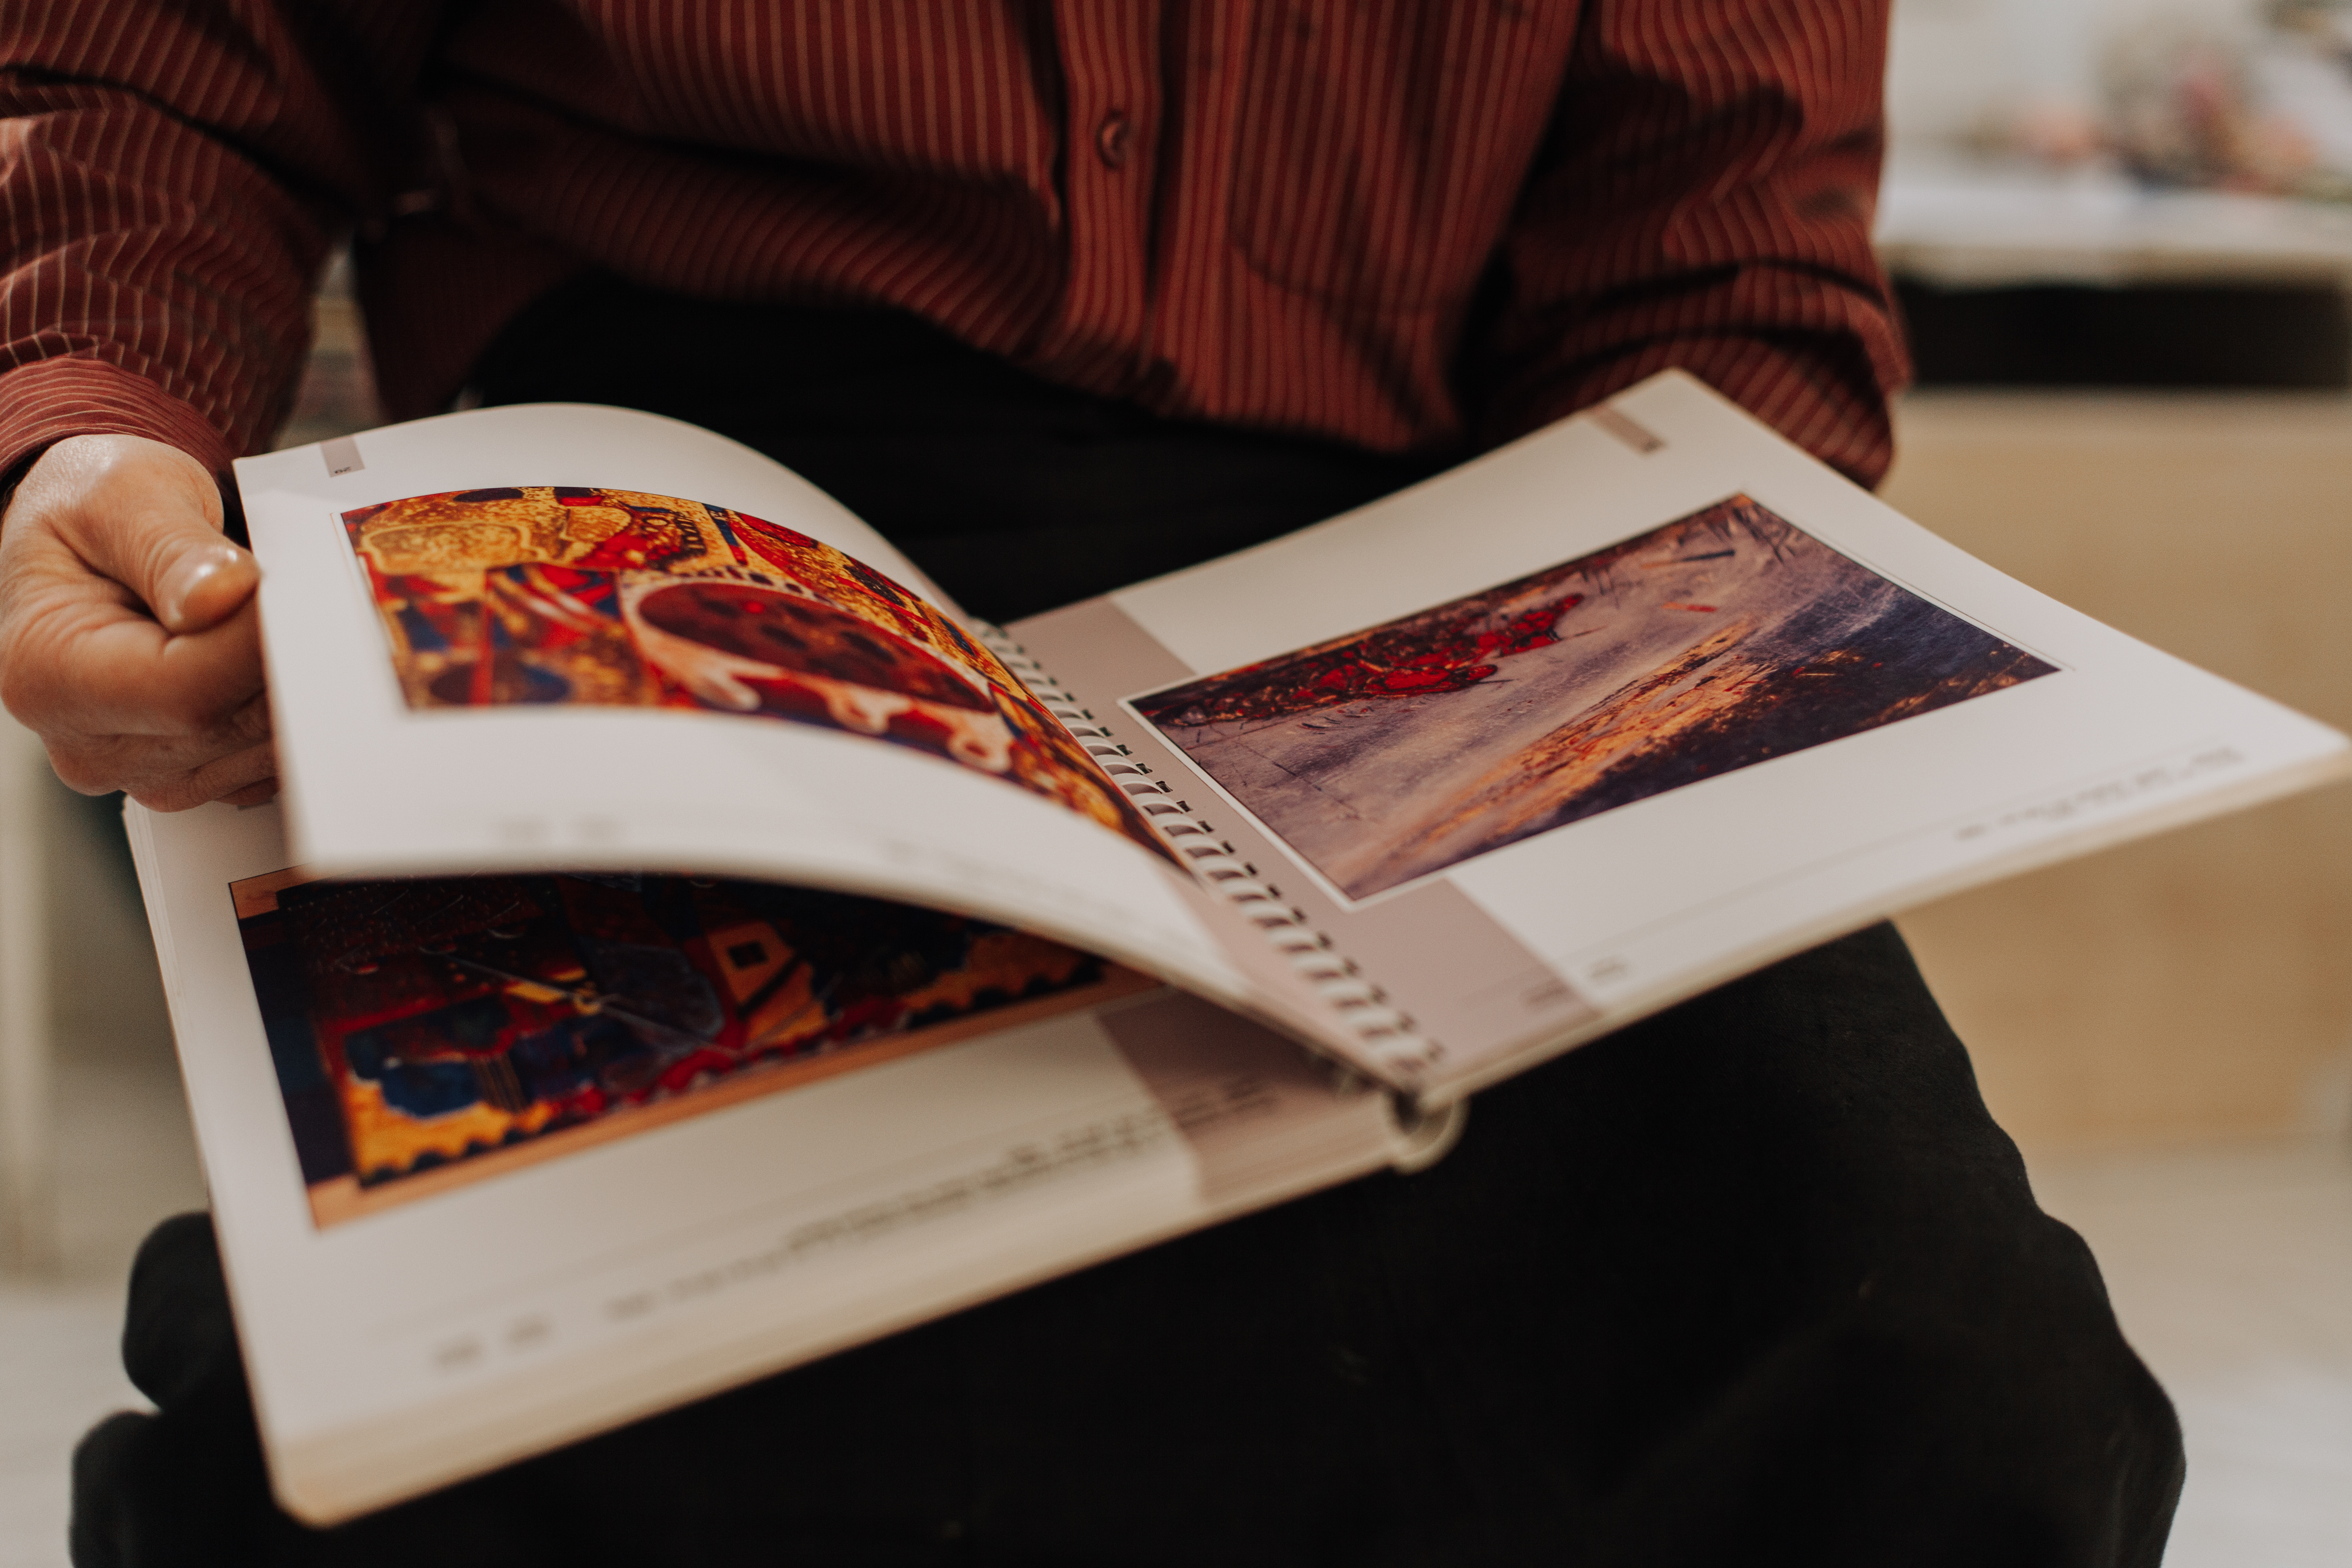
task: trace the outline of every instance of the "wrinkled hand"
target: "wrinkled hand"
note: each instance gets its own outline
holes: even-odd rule
[[[83,436],[54,445],[27,471],[0,522],[0,702],[44,740],[53,767],[68,786],[91,795],[121,788],[152,808],[173,812],[218,799],[244,805],[268,799],[278,788],[261,660],[254,558],[222,535],[222,508],[214,478],[194,458],[162,443],[129,436]]]

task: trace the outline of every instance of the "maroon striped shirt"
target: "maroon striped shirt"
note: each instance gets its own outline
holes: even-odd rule
[[[1889,457],[1885,400],[1906,364],[1867,237],[1881,145],[1884,0],[5,0],[1,5],[0,469],[66,434],[121,430],[173,441],[213,466],[266,444],[284,413],[308,336],[307,294],[336,235],[356,228],[360,284],[387,411],[404,418],[445,406],[486,342],[522,302],[587,266],[705,299],[901,306],[1049,378],[1167,414],[1338,438],[1384,451],[1488,443],[1535,427],[1670,364],[1689,368],[1848,471],[1874,479]]]

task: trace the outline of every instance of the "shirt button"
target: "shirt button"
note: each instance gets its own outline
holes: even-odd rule
[[[1099,124],[1096,138],[1097,150],[1103,163],[1109,169],[1117,170],[1122,167],[1127,160],[1131,140],[1131,126],[1124,112],[1114,110],[1105,115]]]

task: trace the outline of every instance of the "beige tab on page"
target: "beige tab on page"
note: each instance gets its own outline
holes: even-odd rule
[[[1665,442],[1645,426],[1611,406],[1604,405],[1588,410],[1587,415],[1594,424],[1638,454],[1645,456],[1663,448]]]
[[[342,437],[321,442],[320,448],[329,477],[332,478],[363,469],[365,466],[355,439],[351,437]]]

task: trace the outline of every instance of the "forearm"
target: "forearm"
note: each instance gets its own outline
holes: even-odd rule
[[[438,6],[426,0],[4,0],[0,13],[0,481],[16,481],[0,521],[0,701],[41,735],[59,775],[84,791],[120,789],[159,809],[264,798],[274,787],[251,556],[224,537],[216,477],[233,456],[267,444],[307,344],[309,288],[336,226],[384,211],[403,174],[399,84],[422,50],[359,47],[428,37]]]
[[[1674,0],[1638,5],[1601,2],[1589,10],[1549,145],[1504,248],[1502,308],[1476,347],[1486,437],[1502,440],[1599,400],[1657,370],[1677,365],[1701,376],[1820,456],[1868,483],[1882,474],[1891,453],[1885,399],[1907,379],[1907,362],[1869,235],[1879,164],[1885,14],[1875,0],[1794,7],[1770,0]]]
[[[27,3],[0,17],[0,473],[69,434],[133,434],[170,443],[218,471],[230,457],[265,446],[280,417],[309,339],[308,294],[335,230],[381,205],[397,175],[394,136],[352,129],[370,111],[397,126],[383,95],[324,82],[313,58],[322,29],[351,23],[352,5],[319,0],[309,16],[253,5],[105,0]]]

